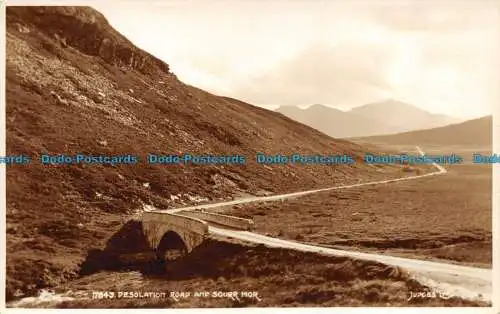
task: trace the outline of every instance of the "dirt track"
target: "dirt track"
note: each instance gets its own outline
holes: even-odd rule
[[[291,241],[278,239],[250,232],[229,230],[211,227],[210,233],[256,243],[260,243],[270,246],[306,251],[338,256],[346,256],[385,263],[389,265],[402,267],[412,272],[417,280],[429,286],[444,290],[449,296],[457,296],[469,299],[491,300],[491,287],[492,274],[490,269],[467,267],[443,263],[430,262],[376,254],[370,254],[325,248],[320,246],[306,245]],[[360,186],[384,184],[444,174],[448,171],[441,166],[435,163],[433,164],[438,171],[417,176],[348,185],[343,186],[270,196],[249,198],[227,202],[161,211],[171,213],[202,208],[215,208],[223,206],[256,202],[277,200],[331,190],[351,188]],[[415,147],[420,154],[425,155],[419,146]]]

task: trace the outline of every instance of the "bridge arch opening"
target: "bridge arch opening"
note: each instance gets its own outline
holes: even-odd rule
[[[168,261],[175,260],[187,254],[187,245],[179,234],[173,231],[167,231],[163,236],[156,250],[156,256],[158,260],[163,261]]]

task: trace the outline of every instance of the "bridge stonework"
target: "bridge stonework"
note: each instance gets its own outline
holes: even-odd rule
[[[142,217],[142,221],[144,233],[150,246],[153,250],[157,249],[163,237],[167,232],[172,231],[178,234],[181,238],[186,246],[188,254],[197,246],[201,244],[208,235],[208,224],[200,219],[167,213],[144,212]]]
[[[232,216],[216,213],[208,212],[201,210],[197,210],[193,211],[189,211],[181,212],[182,215],[200,219],[206,221],[216,223],[222,225],[227,226],[238,229],[250,231],[254,229],[254,224],[253,220]]]

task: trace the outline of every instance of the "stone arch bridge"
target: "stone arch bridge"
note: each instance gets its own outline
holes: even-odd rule
[[[142,220],[143,230],[150,248],[154,250],[158,256],[162,256],[167,251],[171,249],[177,249],[189,253],[196,247],[202,243],[209,236],[209,224],[213,224],[233,229],[246,230],[253,230],[253,221],[248,219],[207,212],[200,210],[194,210],[192,211],[183,211],[176,213],[171,213],[163,211],[148,211],[143,213]]]

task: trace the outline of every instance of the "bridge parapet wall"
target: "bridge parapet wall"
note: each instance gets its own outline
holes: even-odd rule
[[[242,230],[253,230],[254,226],[254,222],[252,220],[233,216],[220,214],[197,210],[193,211],[185,211],[180,213],[181,215],[198,218],[206,221],[211,222],[230,227]]]

